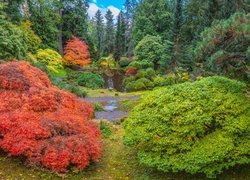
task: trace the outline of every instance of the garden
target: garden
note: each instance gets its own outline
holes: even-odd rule
[[[211,1],[183,0],[170,1],[162,0],[120,0],[119,14],[112,8],[115,3],[111,4],[105,8],[99,1],[79,0],[29,0],[0,0],[0,179],[188,179],[236,179],[245,180],[250,178],[250,12],[250,4],[243,0],[222,1],[216,0]]]

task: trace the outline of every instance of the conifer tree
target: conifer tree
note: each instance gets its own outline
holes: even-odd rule
[[[95,24],[96,28],[97,44],[97,49],[99,56],[102,54],[103,46],[103,39],[104,33],[103,35],[104,26],[104,22],[102,14],[100,10],[98,10],[95,15]]]
[[[167,1],[165,0],[151,1],[153,0],[145,0],[140,3],[140,4],[137,9],[135,20],[135,24],[133,32],[133,40],[135,44],[135,45],[147,35],[159,36],[163,38],[163,40],[164,40],[168,39],[169,35],[169,31],[171,26],[171,14],[169,10],[169,6]]]
[[[114,47],[114,17],[111,11],[109,10],[108,10],[105,16],[106,21],[105,38],[105,44],[104,55],[106,55],[106,56],[112,53],[113,53]]]
[[[121,56],[124,55],[126,46],[125,48],[126,36],[125,37],[126,29],[126,25],[125,21],[124,14],[125,13],[121,12],[118,17],[117,24],[116,36],[115,43],[115,51],[114,56],[115,60],[119,61]]]

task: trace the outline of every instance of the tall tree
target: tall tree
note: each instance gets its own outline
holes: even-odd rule
[[[124,16],[124,13],[121,11],[118,17],[117,24],[116,36],[115,41],[115,51],[114,56],[115,60],[119,61],[121,56],[124,55],[126,48],[126,44],[125,46],[126,40],[126,24]]]
[[[47,47],[57,50],[58,46],[58,37],[57,39],[58,33],[58,21],[60,20],[57,12],[56,11],[53,0],[33,0],[29,2],[29,5],[30,19],[32,23],[32,28],[39,37],[41,38],[44,48],[48,48]]]
[[[64,0],[63,12],[62,16],[63,24],[63,43],[65,44],[67,40],[72,38],[73,35],[76,36],[82,40],[83,40],[86,42],[88,41],[87,26],[87,10],[89,6],[88,4],[88,0]]]
[[[113,53],[114,47],[114,17],[111,11],[111,10],[108,9],[108,10],[105,16],[106,22],[105,39],[105,44],[104,55],[106,55],[106,56],[112,53]]]
[[[124,16],[126,24],[126,34],[125,32],[126,38],[126,43],[125,41],[127,55],[130,57],[131,56],[134,54],[134,44],[132,40],[132,36],[134,25],[134,21],[135,17],[136,9],[138,5],[138,4],[137,0],[126,0],[124,6],[125,11]]]
[[[181,48],[180,41],[181,30],[183,22],[182,10],[183,2],[182,0],[176,0],[175,3],[174,23],[173,35],[174,49],[173,53],[172,62],[173,65],[177,65],[179,61],[180,52]]]
[[[101,56],[103,48],[103,37],[104,33],[103,35],[104,25],[104,20],[102,14],[100,10],[98,10],[95,15],[96,30],[97,42],[97,49],[99,56]]]
[[[7,14],[7,19],[10,21],[15,24],[20,24],[22,19],[22,15],[20,10],[20,6],[23,2],[23,0],[4,0],[5,3],[7,3],[7,5],[5,9],[5,13]]]
[[[133,40],[135,44],[135,45],[147,35],[151,35],[155,36],[160,35],[163,39],[164,40],[169,38],[169,31],[171,26],[170,21],[171,23],[171,13],[170,13],[168,4],[166,0],[159,0],[155,1],[149,0],[145,0],[140,3],[140,4],[137,9],[137,10],[135,18],[135,24],[133,34]]]

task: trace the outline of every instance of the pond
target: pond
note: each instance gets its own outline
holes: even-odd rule
[[[111,121],[117,120],[118,119],[122,119],[128,116],[128,113],[123,111],[119,110],[119,105],[118,107],[119,102],[123,101],[124,100],[129,100],[131,101],[136,100],[140,98],[140,96],[125,96],[121,97],[89,97],[83,98],[87,101],[90,102],[97,102],[101,104],[104,108],[104,110],[102,111],[96,112],[95,115],[97,119],[105,119]]]

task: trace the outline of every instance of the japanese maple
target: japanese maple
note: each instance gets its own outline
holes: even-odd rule
[[[82,169],[90,164],[90,160],[97,161],[101,151],[100,134],[99,128],[91,121],[94,107],[90,104],[82,100],[78,100],[75,95],[63,91],[52,85],[45,73],[25,62],[8,62],[10,63],[0,64],[0,133],[1,137],[0,142],[0,148],[7,152],[13,156],[24,156],[32,164],[41,165],[54,171],[65,172],[70,165],[75,165],[77,168]]]
[[[78,37],[73,37],[73,39],[68,41],[67,42],[66,46],[64,50],[64,55],[63,62],[68,65],[76,65],[85,66],[91,63],[90,54],[88,49],[89,49],[87,44],[83,41],[77,38]]]

